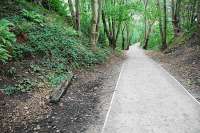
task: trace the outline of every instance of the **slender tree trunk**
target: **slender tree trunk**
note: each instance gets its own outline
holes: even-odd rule
[[[162,20],[162,18],[161,11],[162,13],[161,8],[160,2],[161,1],[157,0],[157,5],[159,16],[159,26],[162,43],[162,45],[161,50],[164,51],[167,47],[167,40],[166,42],[167,36],[167,11],[166,4],[166,0],[164,0],[164,16]]]
[[[126,50],[129,50],[130,42],[130,31],[128,23],[126,23],[126,26],[127,38],[126,40],[127,44]]]
[[[74,28],[76,29],[76,18],[74,6],[72,0],[68,0],[69,7],[72,18]]]
[[[144,35],[144,42],[146,42],[147,36],[147,15],[146,14],[147,12],[148,0],[143,0],[144,4],[144,9],[145,7],[144,12],[144,30],[145,28]]]
[[[78,31],[80,31],[80,1],[79,0],[75,0],[75,2],[74,4],[72,0],[68,0],[69,7],[72,18],[74,28]]]
[[[161,8],[159,0],[157,0],[157,4],[159,16],[159,26],[160,32],[161,40],[163,40],[163,30],[162,19],[161,12]]]
[[[145,46],[144,44],[143,49],[147,49],[148,47],[149,38],[152,30],[152,27],[154,23],[150,24],[149,23],[149,27],[145,41]]]
[[[91,29],[91,37],[90,40],[91,38],[91,43],[93,50],[96,50],[96,42],[98,35],[97,31],[98,23],[98,0],[91,0],[92,14],[92,22],[91,26],[92,24]]]
[[[100,22],[101,18],[102,10],[102,0],[98,0],[98,15],[96,28],[97,34],[96,41],[96,45],[98,43],[99,35]]]
[[[174,36],[177,37],[178,36],[180,31],[181,31],[180,24],[179,25],[180,21],[180,15],[179,17],[180,5],[181,1],[179,0],[171,0],[171,4],[172,14],[172,23],[174,31]]]
[[[167,47],[167,9],[166,0],[162,0],[164,1],[164,21],[163,34],[163,41],[161,50],[165,50]]]
[[[76,13],[76,20],[75,18],[76,24],[76,30],[79,31],[80,31],[80,1],[79,0],[75,0],[75,5],[76,11],[75,15]]]
[[[125,50],[125,36],[124,35],[125,25],[122,29],[122,50]]]
[[[102,11],[102,18],[104,29],[105,32],[109,41],[109,46],[114,50],[116,48],[117,44],[117,42],[119,35],[121,27],[121,23],[120,22],[117,26],[115,20],[112,18],[107,18],[106,20],[106,16],[104,11]]]
[[[199,29],[200,29],[200,1],[198,1],[197,12],[197,17]]]
[[[192,27],[195,21],[195,20],[197,13],[196,15],[196,10],[198,2],[197,0],[193,0],[192,7],[191,16],[190,21],[191,27]]]

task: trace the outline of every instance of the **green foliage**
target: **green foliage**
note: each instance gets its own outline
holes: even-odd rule
[[[15,67],[12,67],[6,71],[6,75],[10,77],[14,77],[16,75],[16,71],[17,71]]]
[[[54,60],[60,60],[64,59],[68,66],[69,65],[73,64],[71,65],[79,64],[75,66],[86,66],[98,62],[97,60],[91,58],[95,58],[94,54],[93,53],[87,46],[87,42],[81,42],[83,41],[77,39],[76,36],[76,32],[70,28],[69,29],[65,29],[59,26],[53,25],[50,26],[38,27],[34,27],[29,30],[29,40],[28,45],[30,50],[33,55],[47,56],[51,58],[54,58]],[[25,49],[21,49],[23,54]]]
[[[14,86],[9,85],[7,86],[2,87],[5,88],[1,90],[7,95],[11,95],[14,94],[17,90],[18,89]]]
[[[65,79],[69,78],[69,71],[78,68],[87,68],[96,64],[105,62],[111,53],[111,50],[108,50],[106,45],[103,43],[107,41],[105,37],[104,30],[101,24],[101,44],[98,45],[97,51],[92,51],[89,41],[89,37],[91,20],[91,14],[87,10],[87,15],[84,15],[81,20],[83,33],[79,33],[69,26],[68,19],[67,17],[63,17],[68,15],[68,8],[64,1],[49,0],[50,4],[50,8],[57,12],[40,9],[43,7],[28,3],[24,1],[21,8],[23,9],[22,12],[15,16],[11,16],[7,18],[9,21],[6,20],[0,21],[0,28],[4,26],[4,32],[0,31],[0,37],[4,36],[3,37],[0,44],[4,47],[0,47],[0,60],[8,60],[8,58],[12,56],[12,61],[17,60],[18,61],[26,59],[41,59],[42,63],[37,65],[33,63],[27,68],[34,77],[29,77],[29,73],[24,75],[22,80],[20,75],[16,82],[15,76],[16,76],[17,69],[13,67],[6,71],[8,77],[15,79],[15,83],[11,85],[5,85],[3,90],[6,94],[11,95],[14,93],[22,92],[26,92],[34,89],[37,85],[34,79],[35,74],[43,82],[48,81],[49,84],[54,87],[60,84]],[[23,42],[19,42],[19,37],[23,32],[27,36],[27,40]],[[58,13],[64,15],[62,16],[58,15]],[[17,37],[17,43],[16,40],[16,35]]]
[[[50,7],[54,8],[52,9],[54,10],[60,14],[60,15],[67,16],[68,12],[68,6],[66,2],[67,1],[61,0],[49,0]]]
[[[2,88],[4,89],[0,89],[7,95],[11,95],[15,93],[27,92],[33,89],[36,85],[36,84],[29,79],[24,79],[20,81],[19,82],[19,83],[15,85],[6,85]]]
[[[148,49],[155,50],[159,50],[160,49],[162,44],[160,43],[162,43],[161,40],[159,28],[158,24],[157,26],[156,24],[153,28],[153,30],[150,36],[149,42]]]
[[[11,55],[9,55],[7,50],[1,46],[0,47],[0,61],[5,62],[7,61],[10,56]]]
[[[3,20],[0,20],[0,61],[5,62],[7,61],[10,56],[11,58],[9,50],[11,51],[12,49],[12,42],[13,44],[16,40],[14,33],[10,32],[10,31],[9,27],[13,27],[14,25],[12,23],[5,19],[1,19]]]
[[[23,9],[22,13],[23,15],[27,20],[41,24],[44,22],[44,17],[43,16],[39,14],[34,11],[29,11],[25,9]]]
[[[115,50],[116,55],[118,56],[122,56],[123,54],[123,50],[120,49],[122,48],[117,47]]]
[[[89,37],[90,36],[90,32],[91,18],[91,14],[89,12],[85,11],[82,12],[81,21],[81,31],[86,35]]]
[[[114,5],[112,1],[106,1],[106,4],[104,9],[106,13],[109,17],[111,17],[119,22],[121,22],[126,21],[131,19],[131,12],[139,6],[141,5],[138,3],[132,2],[132,1],[128,3],[128,1],[125,5],[123,2],[116,2]],[[137,3],[137,6],[136,5]]]
[[[41,72],[41,70],[40,66],[33,64],[31,64],[30,67],[33,72],[37,73]]]
[[[54,87],[59,86],[57,85],[61,84],[61,82],[62,82],[68,78],[68,77],[67,73],[51,73],[51,74],[47,76],[48,82]]]
[[[35,87],[33,86],[36,86],[34,82],[33,82],[29,79],[24,79],[21,81],[16,85],[17,91],[22,92],[26,92],[31,90]]]

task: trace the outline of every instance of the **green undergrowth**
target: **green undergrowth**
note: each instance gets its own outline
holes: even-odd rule
[[[60,84],[63,80],[67,79],[72,71],[76,69],[89,68],[94,65],[104,63],[107,59],[111,53],[111,50],[99,47],[95,52],[90,49],[89,39],[82,34],[77,32],[72,28],[68,22],[67,17],[61,16],[54,12],[50,12],[47,10],[35,5],[25,2],[21,2],[17,4],[19,4],[20,10],[19,14],[13,16],[5,17],[3,21],[4,25],[0,24],[0,28],[3,27],[5,31],[2,33],[0,33],[0,58],[1,64],[10,67],[2,67],[0,71],[0,75],[5,77],[9,80],[14,81],[11,85],[6,82],[1,83],[0,88],[4,92],[9,95],[19,92],[26,92],[36,88],[40,87],[41,82],[46,83],[51,87],[55,87]],[[30,62],[26,64],[26,67],[20,64],[26,60],[30,60]],[[16,67],[13,62],[18,62]],[[8,65],[12,62],[11,66]],[[8,72],[11,71],[11,74]]]
[[[193,35],[196,34],[194,33],[199,34],[198,28],[195,24],[192,28],[191,26],[189,30],[182,31],[182,33],[180,33],[176,38],[175,36],[169,44],[169,49],[175,47],[181,46],[182,45],[186,45],[191,38],[193,38]]]
[[[175,47],[180,45],[184,45],[187,41],[189,38],[188,34],[184,33],[181,34],[177,37],[173,39],[173,41],[169,44],[169,48]]]

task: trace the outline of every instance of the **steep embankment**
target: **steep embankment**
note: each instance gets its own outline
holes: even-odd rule
[[[75,69],[80,68],[87,68],[96,64],[103,63],[109,56],[111,52],[107,49],[99,48],[97,51],[93,52],[90,48],[89,38],[76,31],[71,27],[69,22],[71,18],[64,16],[60,16],[55,12],[47,10],[39,6],[30,3],[24,2],[18,2],[9,0],[1,2],[0,29],[4,29],[0,31],[0,51],[0,84],[1,90],[5,93],[9,95],[20,92],[25,92],[29,91],[34,88],[38,88],[42,87],[37,85],[44,81],[46,85],[54,87],[58,85],[64,79],[68,78],[69,73]]]
[[[153,57],[156,61],[160,62],[165,69],[166,69],[181,82],[196,99],[200,101],[200,38],[198,31],[197,33],[192,34],[191,37],[186,37],[188,36],[184,34],[174,40],[170,47],[164,53],[156,52],[148,52],[149,55]]]
[[[104,110],[103,105],[110,101],[110,97],[112,93],[114,85],[118,75],[121,62],[117,62],[121,59],[115,56],[111,57],[116,59],[109,66],[103,63],[111,56],[111,50],[100,48],[95,52],[90,49],[89,38],[81,33],[75,31],[70,25],[70,17],[61,16],[55,12],[47,10],[41,7],[25,2],[18,2],[11,0],[4,0],[0,2],[0,29],[3,28],[5,30],[0,30],[0,42],[4,46],[0,45],[0,132],[10,132],[8,133],[17,132],[62,132],[71,131],[78,132],[87,130],[91,124],[99,124],[100,110]],[[50,105],[48,102],[48,98],[51,91],[54,88],[67,78],[72,71],[74,72],[75,78],[72,82],[73,85],[70,87],[68,92],[61,101],[59,105]],[[95,70],[86,70],[83,68],[93,68],[96,64]],[[1,40],[2,36],[6,41]],[[105,65],[96,65],[98,64],[103,64]],[[104,85],[106,82],[108,86]]]

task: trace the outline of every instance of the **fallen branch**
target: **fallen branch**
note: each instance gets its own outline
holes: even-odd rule
[[[51,100],[48,102],[52,103],[56,103],[59,102],[60,99],[69,86],[71,81],[73,77],[73,74],[71,74],[69,78],[61,83],[61,85],[60,85],[55,89],[54,90],[49,98]]]

